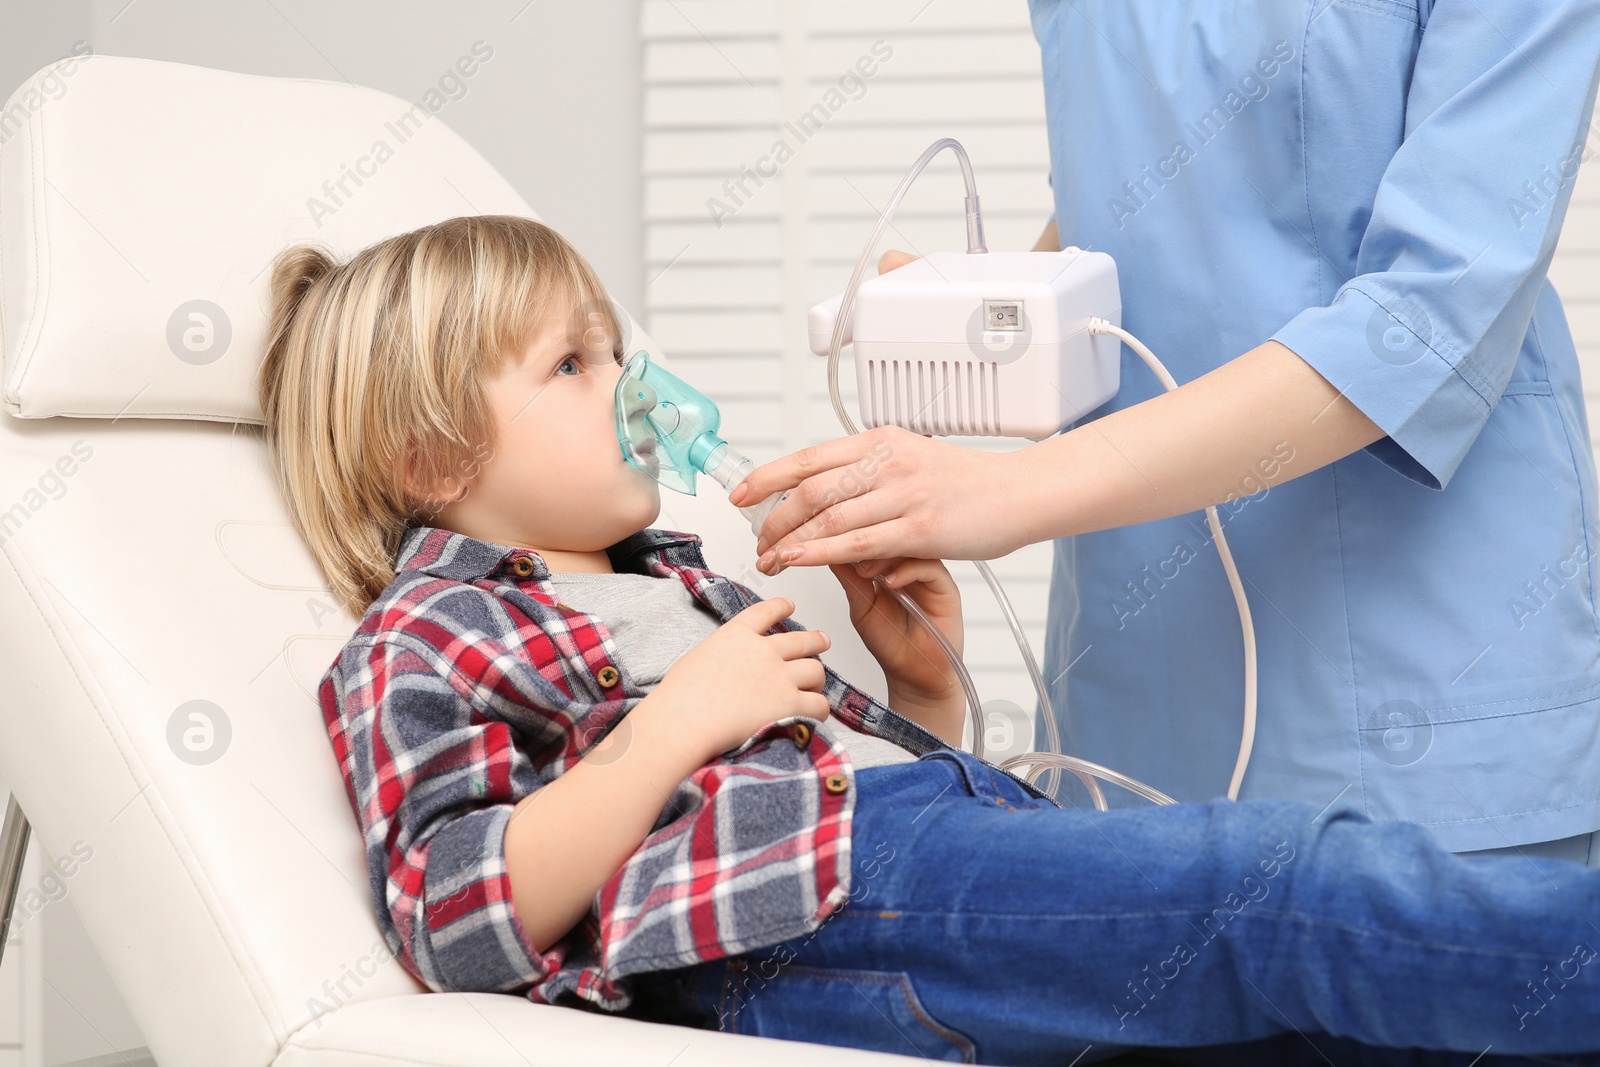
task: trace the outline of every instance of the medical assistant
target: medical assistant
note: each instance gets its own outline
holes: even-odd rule
[[[1545,277],[1591,128],[1600,53],[1600,3],[1550,0],[1265,0],[1180,4],[1165,0],[1029,0],[1043,67],[1055,213],[1062,244],[1107,252],[1117,260],[1124,326],[1153,349],[1181,385],[1273,338],[1303,357],[1388,435],[1335,463],[1263,491],[1261,477],[1296,470],[1296,441],[1277,442],[1219,513],[1251,604],[1259,654],[1259,726],[1241,795],[1353,806],[1376,818],[1416,821],[1456,852],[1556,840],[1600,828],[1600,617],[1596,610],[1596,475],[1574,343],[1557,293]],[[1234,606],[1203,512],[1055,541],[1044,671],[1067,748],[1192,802],[1225,793],[1240,743],[1244,649]],[[1086,419],[1151,398],[1162,386],[1125,347],[1120,392]]]

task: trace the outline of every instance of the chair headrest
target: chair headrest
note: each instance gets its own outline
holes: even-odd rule
[[[12,95],[0,117],[0,350],[4,359],[4,406],[19,417],[182,418],[262,424],[255,382],[265,335],[271,260],[285,245],[303,240],[317,241],[341,257],[389,236],[464,213],[538,216],[489,162],[434,114],[442,98],[415,103],[374,89],[326,80],[276,78],[117,55],[71,56],[43,68]]]

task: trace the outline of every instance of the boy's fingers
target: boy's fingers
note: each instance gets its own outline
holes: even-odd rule
[[[852,623],[858,623],[872,610],[879,594],[871,578],[859,576],[851,564],[830,564],[845,590],[848,610]]]
[[[764,633],[779,621],[793,613],[794,605],[792,601],[782,597],[760,600],[740,611],[730,622],[739,622],[759,633]]]
[[[885,573],[903,563],[907,557],[897,556],[883,559],[871,559],[861,561],[854,565],[856,572],[865,578],[869,579],[875,574]]]
[[[920,257],[911,253],[896,249],[888,249],[880,258],[878,265],[878,273],[883,274],[898,268]]]
[[[853,601],[857,599],[870,596],[871,582],[870,578],[860,575],[851,564],[828,564],[829,568],[833,571],[846,591],[847,598]]]
[[[785,660],[795,660],[815,656],[831,647],[831,641],[823,631],[790,631],[778,634],[768,635],[766,639],[774,644],[780,656]]]
[[[798,659],[790,666],[791,678],[798,690],[805,691],[822,692],[826,685],[826,670],[820,661],[815,659]]]
[[[937,561],[917,559],[905,559],[883,575],[888,584],[899,587],[918,581],[934,582],[942,577],[942,569]]]
[[[881,559],[864,560],[852,565],[849,569],[869,582],[873,576],[879,576],[890,586],[903,586],[915,581],[937,583],[944,577],[945,569],[941,561],[914,557],[897,556]]]

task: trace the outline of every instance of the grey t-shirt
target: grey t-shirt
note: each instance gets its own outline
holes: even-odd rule
[[[678,578],[626,573],[551,572],[549,580],[562,603],[597,617],[606,625],[632,678],[646,691],[652,689],[679,657],[717,630],[722,623]],[[914,761],[917,755],[887,740],[855,730],[831,715],[816,726],[831,742],[846,749],[855,768]]]

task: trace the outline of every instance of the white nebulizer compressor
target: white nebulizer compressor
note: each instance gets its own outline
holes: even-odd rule
[[[946,136],[928,147],[891,194],[843,292],[811,308],[808,323],[810,348],[828,358],[827,377],[835,414],[848,434],[861,432],[840,394],[838,365],[844,344],[853,346],[860,418],[868,429],[893,424],[921,434],[1023,438],[1037,443],[1064,430],[1113,398],[1120,388],[1121,346],[1126,344],[1170,392],[1178,385],[1153,353],[1120,325],[1122,311],[1116,264],[1108,254],[1070,246],[1058,252],[989,252],[984,242],[981,213],[970,161],[960,142]],[[907,190],[936,153],[950,147],[961,167],[965,188],[966,251],[930,253],[881,275],[867,276],[873,252]],[[1039,716],[1046,733],[1046,749],[1009,757],[997,765],[1006,770],[1026,765],[1029,782],[1049,773],[1043,792],[1054,797],[1062,769],[1079,777],[1098,810],[1108,807],[1097,780],[1109,781],[1161,805],[1175,802],[1168,795],[1118,772],[1061,751],[1059,729],[1043,677],[1014,609],[986,561],[973,560],[1008,623],[1039,699]],[[1241,742],[1227,796],[1236,800],[1251,753],[1256,726],[1256,649],[1249,605],[1214,505],[1204,510],[1239,612],[1244,648],[1244,712]],[[985,724],[975,683],[953,647],[904,592],[883,586],[943,647],[966,694],[974,754],[983,757]],[[744,509],[756,531],[785,493]],[[728,489],[746,472],[748,461],[724,480]]]
[[[1021,437],[1038,442],[1061,431],[1116,395],[1120,384],[1120,342],[1114,335],[1089,332],[1091,320],[1098,318],[1120,326],[1120,296],[1115,262],[1108,254],[1071,247],[1058,252],[935,252],[860,283],[842,340],[853,345],[860,412],[864,429],[893,424],[924,434]],[[827,356],[844,293],[811,308],[808,325],[810,346],[817,355]]]

